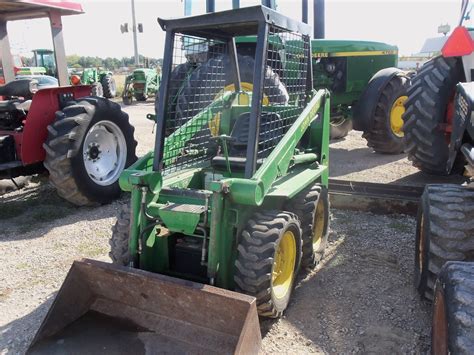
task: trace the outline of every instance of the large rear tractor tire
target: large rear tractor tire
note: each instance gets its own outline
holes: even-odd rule
[[[176,118],[180,120],[184,123],[195,115],[201,110],[215,100],[224,87],[217,84],[216,79],[222,80],[219,75],[222,70],[224,74],[223,84],[227,90],[234,90],[233,80],[231,72],[228,68],[231,68],[229,56],[224,55],[212,58],[195,69],[184,83],[180,92],[179,92],[176,104]],[[289,95],[278,74],[274,72],[270,66],[267,66],[265,71],[264,88],[264,104],[286,104],[289,99]],[[239,55],[238,58],[241,81],[243,90],[252,90],[253,86],[253,73],[255,62],[253,57]],[[210,83],[214,83],[210,87]]]
[[[443,267],[436,282],[433,309],[432,325],[431,352],[434,355],[457,354],[474,354],[474,263],[462,262],[448,262]]]
[[[119,215],[115,224],[112,229],[112,235],[109,241],[110,249],[109,255],[113,262],[113,263],[118,264],[124,266],[128,266],[131,260],[130,255],[129,246],[130,224],[130,207],[128,203],[123,205]]]
[[[392,77],[383,88],[372,119],[373,124],[370,130],[364,132],[363,136],[367,141],[367,145],[372,148],[375,152],[387,154],[399,154],[403,152],[404,148],[403,138],[404,134],[402,130],[403,124],[402,116],[405,111],[404,104],[407,99],[407,91],[410,81],[408,77],[400,74]]]
[[[302,266],[308,268],[313,268],[319,263],[323,256],[327,243],[329,231],[329,202],[327,189],[319,184],[316,184],[311,187],[303,191],[299,194],[288,204],[287,209],[294,212],[298,217],[300,221],[302,229]]]
[[[260,213],[256,213],[249,221],[239,240],[237,258],[235,264],[235,291],[251,295],[257,298],[257,308],[259,315],[272,318],[280,317],[288,305],[293,288],[295,279],[298,272],[301,260],[301,230],[299,221],[296,215],[288,212],[268,211]]]
[[[463,80],[464,76],[461,61],[457,58],[444,58],[440,56],[434,58],[427,62],[413,79],[412,84],[408,91],[408,98],[405,104],[406,111],[403,117],[405,123],[403,127],[405,144],[405,149],[408,155],[408,159],[412,161],[413,165],[422,171],[430,174],[447,175],[447,164],[449,153],[448,149],[450,137],[447,129],[453,117],[454,111],[454,96],[456,84]]]
[[[429,300],[433,300],[433,291],[436,279],[443,265],[448,261],[474,261],[474,218],[474,190],[462,186],[444,184],[446,185],[427,185],[423,194],[418,212],[416,236],[415,257],[415,285],[419,293]]]
[[[56,112],[56,119],[48,128],[48,137],[43,146],[46,152],[44,164],[50,175],[50,181],[56,188],[59,195],[65,199],[79,206],[108,203],[120,196],[121,191],[118,182],[121,172],[137,159],[135,152],[137,143],[134,138],[134,129],[129,122],[128,115],[120,109],[120,105],[103,98],[93,97],[85,97],[76,102],[72,102],[61,111]]]
[[[116,97],[117,93],[116,83],[114,77],[110,74],[106,74],[108,75],[104,75],[101,81],[101,82],[103,89],[103,93],[105,98],[112,98]]]

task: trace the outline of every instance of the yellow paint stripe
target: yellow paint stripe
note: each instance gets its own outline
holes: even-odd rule
[[[333,52],[335,53],[321,52],[313,53],[312,57],[318,58],[325,57],[338,57],[369,56],[390,55],[394,55],[398,54],[398,50],[389,50],[385,51],[368,51],[346,52]]]

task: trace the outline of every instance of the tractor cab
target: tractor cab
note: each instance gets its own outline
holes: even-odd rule
[[[54,55],[54,51],[47,49],[36,49],[34,50],[33,51],[33,56],[34,62],[36,67],[42,67],[46,69],[46,74],[52,76],[57,76],[57,69],[55,60]]]

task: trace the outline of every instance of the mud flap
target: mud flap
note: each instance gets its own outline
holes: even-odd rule
[[[31,344],[28,353],[33,354],[112,354],[199,353],[219,353],[250,354],[259,352],[261,337],[255,299],[256,298],[210,286],[157,274],[87,259],[74,262],[48,313]]]

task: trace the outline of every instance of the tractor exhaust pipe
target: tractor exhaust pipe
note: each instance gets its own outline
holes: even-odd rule
[[[321,39],[325,38],[325,1],[323,0],[314,0],[313,6],[314,30],[314,39]]]
[[[142,354],[157,353],[250,354],[257,353],[261,342],[261,338],[255,298],[245,295],[210,286],[140,270],[87,259],[74,262],[48,313],[28,350],[28,354],[123,354],[127,353]]]

